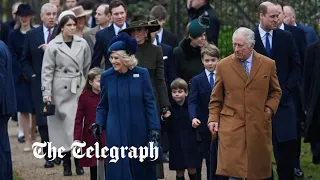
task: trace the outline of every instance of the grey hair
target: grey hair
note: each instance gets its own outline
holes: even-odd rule
[[[46,10],[53,8],[57,8],[57,6],[51,3],[48,3],[44,4],[41,8],[41,14],[44,14]]]
[[[127,51],[121,50],[117,51],[114,51],[121,57],[122,57],[124,63],[128,68],[128,69],[132,70],[138,63],[137,59],[136,59],[135,55],[129,55],[125,52]]]
[[[294,8],[292,6],[287,5],[283,7],[286,7],[292,12],[294,16],[296,16],[296,12]]]
[[[245,41],[249,48],[250,47],[254,44],[255,44],[255,33],[250,29],[245,27],[241,27],[239,28],[233,33],[232,40],[233,40],[235,36],[240,34],[244,36],[245,37]]]

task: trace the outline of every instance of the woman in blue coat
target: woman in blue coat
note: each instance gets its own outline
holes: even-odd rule
[[[31,85],[28,81],[26,77],[22,72],[20,63],[20,59],[22,55],[26,33],[32,29],[32,19],[34,12],[28,4],[20,4],[16,13],[18,20],[15,29],[10,32],[8,38],[8,45],[12,55],[13,65],[13,74],[15,85],[16,91],[17,107],[17,111],[21,114],[18,118],[19,126],[23,125],[23,130],[26,141],[24,151],[31,151],[32,141],[36,141],[35,126],[36,128],[35,120],[36,122],[35,115],[35,111],[32,99],[31,92]],[[32,124],[30,129],[29,114],[32,114]]]
[[[137,49],[137,41],[126,33],[121,33],[111,41],[111,45],[108,51],[113,67],[103,73],[100,80],[101,90],[101,99],[97,108],[96,119],[97,128],[93,131],[97,139],[101,136],[102,129],[106,129],[106,144],[109,149],[114,146],[119,147],[129,147],[133,146],[137,148],[141,147],[146,147],[149,141],[153,138],[159,139],[160,124],[153,91],[149,74],[147,69],[136,66],[137,60],[134,55]],[[106,172],[106,179],[127,180],[157,180],[156,168],[156,164],[145,159],[142,163],[138,159],[128,158],[128,150],[124,159],[120,158],[116,163],[110,162],[110,155],[107,159]]]

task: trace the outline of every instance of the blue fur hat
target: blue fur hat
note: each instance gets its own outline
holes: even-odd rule
[[[132,37],[127,33],[125,32],[121,32],[123,33],[120,33],[111,40],[109,44],[108,54],[109,56],[111,52],[115,51],[124,50],[126,51],[128,55],[131,55],[136,53],[138,49],[138,45],[136,39]]]

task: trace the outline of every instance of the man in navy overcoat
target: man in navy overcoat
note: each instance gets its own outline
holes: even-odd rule
[[[14,85],[12,71],[12,62],[11,55],[8,48],[3,41],[0,41],[0,99],[0,180],[13,180],[12,173],[12,164],[10,144],[9,140],[8,131],[8,121],[11,116],[17,111],[16,106],[16,98]]]
[[[292,163],[294,159],[295,153],[294,149],[296,149],[297,141],[296,120],[295,109],[292,94],[298,84],[299,77],[301,77],[301,66],[298,51],[293,38],[290,32],[277,29],[279,12],[278,14],[277,8],[273,3],[265,2],[259,6],[260,20],[260,26],[254,29],[256,42],[254,48],[257,52],[275,60],[276,64],[279,83],[283,92],[277,113],[275,115],[272,119],[273,139],[273,144],[274,152],[277,164],[277,168],[279,180],[286,179],[293,179],[294,168]]]

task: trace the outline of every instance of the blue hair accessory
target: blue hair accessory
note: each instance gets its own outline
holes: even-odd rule
[[[108,54],[109,54],[114,51],[125,50],[129,56],[136,53],[138,49],[138,44],[135,38],[131,37],[128,33],[124,32],[120,33],[111,40],[109,44]]]

